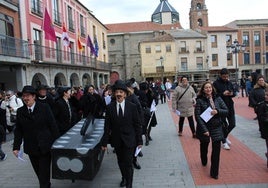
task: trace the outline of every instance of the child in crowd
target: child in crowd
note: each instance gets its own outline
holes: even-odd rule
[[[262,102],[258,104],[257,109],[257,116],[260,128],[261,136],[261,138],[265,139],[266,143],[266,152],[265,154],[267,158],[267,169],[268,167],[268,88],[266,88],[265,91],[265,100]]]

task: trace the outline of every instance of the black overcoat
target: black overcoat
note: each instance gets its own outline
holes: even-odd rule
[[[209,142],[211,136],[212,141],[219,141],[223,139],[223,132],[222,127],[223,123],[222,119],[224,119],[228,114],[228,109],[226,105],[223,100],[219,97],[213,98],[216,110],[219,112],[215,115],[206,123],[200,116],[210,105],[209,99],[204,96],[197,98],[195,110],[195,117],[197,124],[196,130],[197,138],[199,138],[201,142],[202,141]],[[205,132],[209,132],[210,136],[210,137],[204,135]]]
[[[126,100],[125,99],[124,117],[122,118],[118,117],[117,112],[116,106],[116,102],[115,101],[110,103],[107,107],[105,121],[104,135],[103,137],[102,146],[107,146],[109,139],[110,136],[111,145],[115,147],[120,147],[121,143],[123,142],[125,146],[129,148],[133,148],[137,146],[137,145],[141,145],[143,144],[142,137],[142,128],[141,123],[138,116],[138,113],[136,105]]]
[[[13,150],[19,150],[23,140],[24,152],[27,154],[35,154],[45,153],[49,152],[53,143],[56,138],[58,138],[59,134],[58,128],[54,117],[50,108],[47,104],[43,104],[37,101],[34,108],[32,114],[29,114],[27,106],[24,106],[18,109],[17,114],[17,120],[16,127],[14,131],[14,139]]]

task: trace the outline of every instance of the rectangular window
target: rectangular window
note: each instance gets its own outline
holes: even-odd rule
[[[232,44],[232,35],[226,35],[226,45],[229,46]]]
[[[196,41],[196,52],[202,52],[202,45],[201,41]]]
[[[14,18],[11,17],[7,15],[0,13],[0,34],[6,35],[12,37],[14,37]]]
[[[146,46],[145,49],[145,53],[151,53],[151,46]]]
[[[72,9],[69,5],[68,8],[68,22],[69,30],[73,32],[74,32],[74,24],[72,12]]]
[[[259,31],[255,31],[254,34],[254,45],[256,46],[260,46],[260,32]]]
[[[187,63],[187,58],[181,58],[181,71],[187,71],[188,70]]]
[[[232,59],[233,55],[232,53],[227,53],[227,66],[232,66],[233,64],[233,59],[232,61],[233,57]]]
[[[249,46],[249,32],[243,32],[243,44],[247,46]]]
[[[218,66],[218,54],[212,54],[212,66]]]
[[[261,57],[260,52],[256,52],[255,55],[255,64],[260,64],[261,62]]]
[[[250,64],[250,54],[248,53],[244,53],[244,64],[246,65]]]
[[[75,64],[75,56],[74,49],[76,48],[70,48],[70,54],[71,64]],[[73,46],[74,46],[74,42],[71,42],[70,40],[70,45]]]
[[[265,41],[267,47],[268,45],[268,31],[265,31]]]
[[[196,64],[197,70],[203,70],[203,57],[197,57],[196,60]]]
[[[155,51],[156,53],[160,53],[161,51],[161,46],[160,45],[156,45],[155,47]]]
[[[105,35],[106,34],[102,33],[102,37],[103,45],[103,49],[106,49],[106,44]]]
[[[182,53],[186,53],[187,52],[186,45],[186,41],[181,41],[180,44],[180,52]]]
[[[59,8],[59,4],[58,0],[53,0],[53,13],[54,21],[55,23],[60,25],[61,23],[61,17]]]
[[[211,35],[211,47],[213,48],[217,48],[217,36],[215,35]]]
[[[171,46],[172,45],[168,44],[166,46],[166,52],[171,52]]]
[[[80,15],[80,26],[81,36],[84,37],[86,36],[86,31],[84,25],[84,19],[83,15]]]
[[[56,48],[56,54],[57,62],[60,63],[62,62],[62,55],[61,52],[62,54],[61,48],[62,44],[61,46],[61,38],[57,37]]]
[[[42,48],[41,43],[42,45],[41,38],[41,31],[37,30],[38,29],[33,29],[33,38],[34,50],[34,54],[35,60],[40,60],[44,59],[41,57],[43,57],[42,52]]]
[[[40,16],[42,16],[43,12],[41,11],[43,10],[42,3],[40,0],[31,0],[31,12]]]

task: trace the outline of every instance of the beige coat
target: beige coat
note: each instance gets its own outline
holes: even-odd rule
[[[182,117],[186,117],[193,116],[194,114],[194,106],[196,102],[196,94],[193,88],[189,84],[186,86],[184,86],[180,85],[176,87],[172,95],[172,109],[180,111],[180,116]],[[184,93],[184,92],[188,86],[189,86],[188,90],[185,93],[179,101],[180,96]]]

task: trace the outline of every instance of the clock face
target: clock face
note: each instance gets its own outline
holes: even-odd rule
[[[200,16],[203,14],[200,12],[198,12],[197,15]]]

